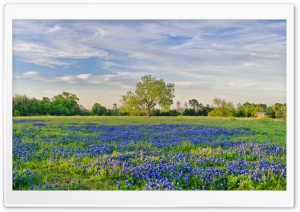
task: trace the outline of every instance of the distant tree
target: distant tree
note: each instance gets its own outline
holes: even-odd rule
[[[168,110],[170,111],[165,111],[161,112],[161,114],[159,115],[164,116],[176,116],[181,115],[179,114],[181,113],[176,110]]]
[[[92,108],[92,115],[96,115],[103,116],[107,115],[108,110],[106,109],[108,108],[106,108],[99,103],[95,103]]]
[[[192,100],[189,100],[189,104],[194,111],[199,103],[198,100],[194,99],[190,99]]]
[[[112,116],[116,116],[121,114],[120,113],[116,103],[113,104],[113,109],[110,111]]]
[[[282,117],[280,118],[286,119],[287,117],[287,106],[285,102],[283,105],[282,103],[281,109],[282,113]]]
[[[107,109],[106,113],[103,115],[109,116],[113,116],[114,115],[114,111],[110,109]]]
[[[266,115],[270,118],[276,118],[275,113],[274,107],[272,106],[268,106],[270,107],[267,107],[266,111]]]
[[[80,113],[80,109],[78,103],[79,100],[75,94],[73,94],[66,92],[62,92],[62,94],[57,95],[52,98],[53,100],[51,105],[52,109],[52,111],[54,114],[55,115],[77,115]]]
[[[14,110],[13,116],[20,116],[20,112],[18,110]]]
[[[252,104],[247,101],[248,102],[246,102],[241,106],[244,108],[246,117],[253,117],[254,113],[254,107],[253,109]]]
[[[181,109],[181,105],[180,101],[177,101],[176,106],[177,104],[177,109],[180,110]]]
[[[41,114],[46,115],[50,115],[51,111],[51,106],[52,102],[51,102],[50,98],[46,97],[43,97],[41,101],[43,110],[43,113]]]
[[[122,107],[130,110],[134,110],[138,111],[140,110],[144,110],[147,116],[150,117],[150,112],[152,108],[154,108],[158,103],[163,109],[168,110],[170,106],[173,102],[175,87],[174,83],[165,83],[164,79],[157,80],[150,75],[142,76],[141,82],[136,83],[136,88],[134,93],[130,91],[125,94],[121,98]]]
[[[79,114],[78,115],[86,116],[90,115],[90,111],[83,106],[84,105],[79,104]]]
[[[22,95],[16,94],[13,98],[13,111],[18,110],[20,114],[20,116],[29,116],[30,114],[30,100],[26,95]]]
[[[203,107],[202,103],[198,103],[197,105],[196,103],[196,109],[199,110]]]
[[[273,109],[275,112],[275,118],[284,118],[285,120],[286,116],[286,104],[276,103],[273,105]]]
[[[238,117],[246,117],[246,112],[244,107],[241,106],[239,107],[235,110],[235,116]]]
[[[39,115],[43,114],[42,102],[39,100],[35,98],[31,98],[30,101],[30,105],[29,112],[30,110],[30,115]]]
[[[215,97],[212,102],[214,106],[214,108],[210,113],[210,115],[215,116],[223,116],[221,117],[228,116],[232,116],[234,112],[234,107],[232,102],[228,101],[228,103],[224,98],[223,100],[219,98]]]
[[[186,109],[183,111],[183,115],[186,116],[194,116],[196,113],[194,109]]]
[[[160,116],[161,114],[161,113],[160,109],[152,109],[151,113],[152,111],[151,115],[156,116]]]
[[[51,102],[50,98],[46,97],[43,97],[42,100],[43,103],[50,103]]]
[[[258,112],[264,112],[267,107],[267,105],[265,104],[260,103],[260,104],[257,105],[257,106],[261,111]]]
[[[185,101],[184,106],[186,110],[188,107],[187,103]]]

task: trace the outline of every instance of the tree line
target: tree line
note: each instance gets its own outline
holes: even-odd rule
[[[235,107],[232,102],[215,97],[212,101],[212,105],[204,105],[196,99],[192,99],[182,105],[180,101],[176,101],[176,109],[171,110],[170,107],[173,103],[175,89],[175,85],[172,83],[166,83],[163,79],[157,80],[150,75],[147,75],[142,78],[141,82],[137,82],[135,91],[129,91],[124,95],[121,96],[121,105],[120,109],[115,102],[110,110],[99,103],[95,103],[90,111],[88,110],[78,103],[79,99],[76,95],[68,92],[63,92],[51,98],[44,97],[40,100],[36,98],[30,98],[25,95],[16,94],[13,98],[13,116],[37,116],[42,115],[65,116],[73,116],[77,115],[82,116],[88,116],[92,115],[103,116],[178,116],[209,116],[232,117],[256,117],[258,112],[265,112],[265,115],[271,118],[286,118],[286,104],[276,103],[272,106],[268,106],[265,104],[258,104],[246,102]]]

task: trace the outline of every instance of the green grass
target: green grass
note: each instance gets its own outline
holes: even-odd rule
[[[273,119],[267,118],[263,119],[251,118],[241,118],[221,117],[195,117],[191,116],[189,117],[185,116],[171,117],[157,117],[153,116],[149,118],[144,116],[139,116],[135,117],[131,116],[126,117],[122,116],[53,116],[49,117],[41,116],[35,116],[33,117],[18,117],[14,118],[15,120],[22,119],[33,119],[44,120],[49,126],[50,124],[57,125],[67,125],[70,123],[75,122],[79,125],[89,123],[99,125],[140,125],[175,124],[190,124],[225,127],[227,128],[248,127],[249,129],[264,133],[258,133],[253,137],[241,137],[235,139],[247,139],[252,140],[256,139],[262,142],[271,142],[277,144],[286,144],[286,121],[281,119]],[[55,128],[51,129],[47,128],[47,134],[57,134],[57,129]],[[18,131],[18,126],[22,126],[22,124],[14,124],[14,129]],[[33,123],[25,123],[29,125],[33,125]]]

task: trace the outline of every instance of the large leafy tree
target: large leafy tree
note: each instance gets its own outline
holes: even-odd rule
[[[136,83],[136,88],[134,92],[129,91],[125,95],[121,96],[121,101],[123,109],[126,109],[130,114],[130,111],[135,111],[144,110],[149,118],[151,109],[155,107],[158,103],[164,110],[169,110],[170,106],[173,102],[175,87],[174,83],[167,83],[162,79],[158,80],[150,75],[146,75],[142,77],[141,82]]]

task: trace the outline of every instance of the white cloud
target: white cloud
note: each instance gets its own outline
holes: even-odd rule
[[[48,31],[51,33],[60,31],[64,28],[58,25],[55,25],[55,26],[49,29]]]
[[[194,82],[188,81],[181,81],[177,82],[174,82],[175,86],[185,87],[189,87],[195,84]]]
[[[71,75],[69,75],[67,76],[56,77],[53,81],[56,82],[54,81],[59,81],[66,82],[72,84],[77,82],[75,77]]]
[[[91,77],[91,74],[80,74],[75,77],[79,79],[85,80]]]
[[[26,77],[30,78],[34,77],[38,75],[38,72],[34,71],[27,71],[29,72],[25,72],[21,75],[24,77]]]
[[[102,68],[106,70],[109,70],[110,67],[118,65],[119,64],[115,64],[111,62],[107,61],[106,61],[102,63],[104,64],[103,65]]]
[[[39,72],[35,71],[26,71],[28,72],[20,73],[15,73],[14,71],[13,76],[13,78],[17,79],[21,79],[25,80],[23,79],[32,80],[36,80],[40,81],[45,80],[45,78],[40,76],[39,77]]]
[[[95,57],[107,59],[108,54],[106,51],[83,45],[77,44],[75,40],[73,43],[66,41],[55,44],[55,42],[50,45],[45,43],[43,44],[28,42],[21,42],[15,41],[13,47],[14,55],[22,57],[25,62],[43,66],[53,67],[62,66],[70,66],[73,62],[65,59],[71,59],[71,60],[91,58]]]

